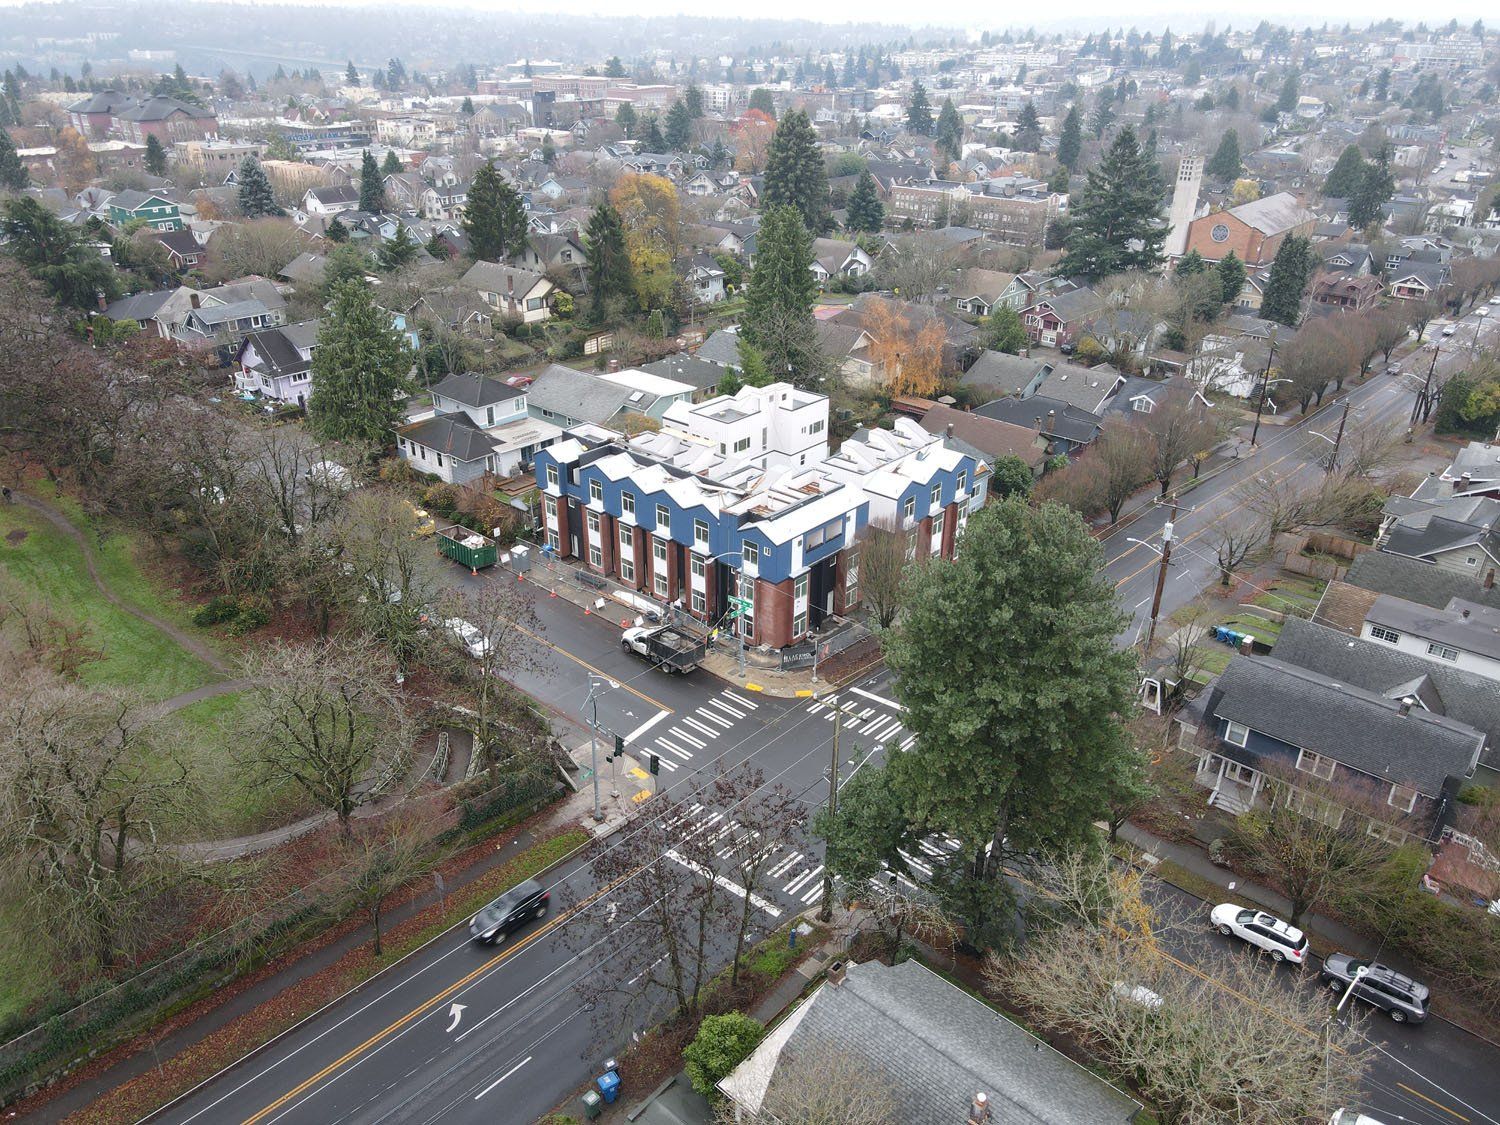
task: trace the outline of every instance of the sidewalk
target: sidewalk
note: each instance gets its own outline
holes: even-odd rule
[[[661,612],[664,607],[657,600],[566,561],[546,558],[533,548],[531,569],[519,574],[505,566],[506,572],[578,607],[586,616],[596,616],[622,629],[635,622],[647,604]],[[829,688],[827,681],[816,677],[813,668],[782,670],[780,654],[746,646],[742,671],[736,639],[724,633],[713,642],[701,667],[714,676],[746,690],[781,698],[793,698]]]

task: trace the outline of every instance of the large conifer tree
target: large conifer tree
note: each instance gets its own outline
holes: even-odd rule
[[[878,196],[875,180],[869,170],[865,169],[861,172],[848,201],[846,226],[850,231],[872,233],[878,232],[883,225],[884,215],[883,205]]]
[[[462,226],[469,239],[471,256],[477,260],[503,261],[524,249],[528,228],[524,207],[518,192],[502,178],[492,164],[487,163],[480,166],[470,186]]]
[[[815,386],[822,378],[824,364],[814,328],[812,309],[817,293],[817,284],[811,272],[812,238],[796,209],[786,204],[767,207],[758,233],[756,261],[747,286],[746,309],[742,332],[764,357],[773,380],[789,379],[801,386]]]
[[[1144,156],[1132,127],[1121,128],[1098,166],[1088,169],[1086,187],[1074,196],[1066,244],[1066,268],[1070,273],[1093,280],[1131,269],[1151,270],[1160,266],[1166,229],[1160,218],[1163,190],[1157,165]]]
[[[247,154],[240,163],[237,174],[238,186],[238,203],[242,216],[247,219],[284,215],[284,211],[275,201],[271,185],[260,163],[253,155]]]
[[[765,206],[787,205],[795,207],[809,231],[820,233],[826,228],[829,194],[826,172],[816,135],[804,110],[790,110],[778,125],[768,148],[763,193]]]
[[[361,278],[337,283],[331,290],[332,308],[320,326],[319,343],[311,361],[312,392],[308,407],[308,424],[316,435],[326,441],[366,442],[382,446],[392,443],[394,430],[403,415],[398,393],[407,390],[412,359],[403,337],[392,325],[389,315],[375,306],[370,287]]]
[[[377,213],[385,210],[386,204],[382,173],[372,154],[367,149],[363,155],[360,178],[359,210],[370,213]]]
[[[1082,136],[1082,125],[1078,106],[1074,104],[1065,116],[1059,139],[1057,154],[1058,162],[1072,171],[1076,171],[1081,152]]]
[[[622,222],[616,209],[606,200],[598,205],[591,215],[585,233],[586,269],[589,285],[589,319],[596,324],[605,322],[614,312],[628,303],[633,295],[632,273]]]

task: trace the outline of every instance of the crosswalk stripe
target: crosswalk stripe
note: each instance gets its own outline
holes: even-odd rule
[[[688,743],[699,750],[703,750],[706,744],[680,728],[675,728],[668,733],[674,738],[680,739]]]
[[[820,865],[798,876],[785,886],[784,890],[788,895],[793,894],[810,879],[814,878],[823,871],[824,865]]]
[[[818,884],[814,884],[808,892],[802,896],[801,901],[805,904],[809,904],[822,895],[822,887]]]
[[[705,704],[705,708],[712,707],[718,710],[726,713],[734,718],[741,719],[745,717],[747,713],[729,705],[721,700],[717,699],[711,699]]]
[[[824,704],[816,702],[809,705],[807,709],[810,714],[818,714],[827,710]]]
[[[663,738],[657,738],[658,745],[685,760],[690,760],[693,756],[691,752],[683,750],[674,745]]]
[[[719,732],[696,720],[689,716],[685,716],[683,722],[691,726],[702,733],[709,738],[716,738]]]
[[[760,705],[731,691],[726,690],[719,693],[724,697],[729,699],[740,705],[744,706],[752,710],[757,709]]]
[[[909,736],[902,740],[900,747],[902,751],[910,751],[916,740],[916,735],[907,735]]]
[[[660,767],[670,771],[674,771],[678,769],[678,765],[670,759],[665,757],[661,757],[659,761]]]
[[[779,879],[795,866],[802,859],[802,853],[794,851],[773,867],[768,873],[768,878]]]
[[[700,708],[693,714],[706,721],[711,722],[727,730],[733,726],[732,722],[724,717],[709,711],[705,708]]]

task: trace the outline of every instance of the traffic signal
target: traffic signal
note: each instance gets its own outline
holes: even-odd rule
[[[614,738],[614,748],[612,757],[618,758],[623,756],[624,752],[624,736],[615,733]]]
[[[660,771],[660,755],[654,752],[649,752],[648,758],[650,762],[648,766],[650,774],[655,775],[659,775]]]

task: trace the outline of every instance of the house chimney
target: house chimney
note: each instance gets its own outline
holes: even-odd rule
[[[1468,471],[1462,474],[1457,483],[1457,489],[1461,491],[1467,491],[1471,485],[1472,475]]]
[[[954,424],[950,422],[946,425],[945,432],[945,437],[950,440],[953,438],[954,432]]]
[[[988,1095],[982,1091],[975,1094],[971,1102],[968,1118],[968,1125],[984,1125],[991,1120],[991,1112],[988,1102]]]
[[[826,972],[826,980],[829,985],[836,987],[844,982],[847,970],[847,963],[842,960],[836,960],[830,964]]]
[[[1495,570],[1492,568],[1487,571],[1483,584],[1484,590],[1489,590],[1494,588],[1495,580]]]
[[[1055,428],[1056,412],[1055,410],[1049,410],[1047,415],[1048,427],[1050,429]]]
[[[513,275],[507,273],[507,290],[508,294],[513,294],[514,290],[514,280]]]
[[[193,309],[197,309],[201,307],[201,296],[196,292],[190,293],[190,307]]]
[[[1401,699],[1398,706],[1398,713],[1402,716],[1406,716],[1410,713],[1413,701],[1412,697],[1408,696]]]
[[[1464,619],[1468,619],[1470,615],[1470,609],[1463,609],[1461,612],[1461,617]]]

